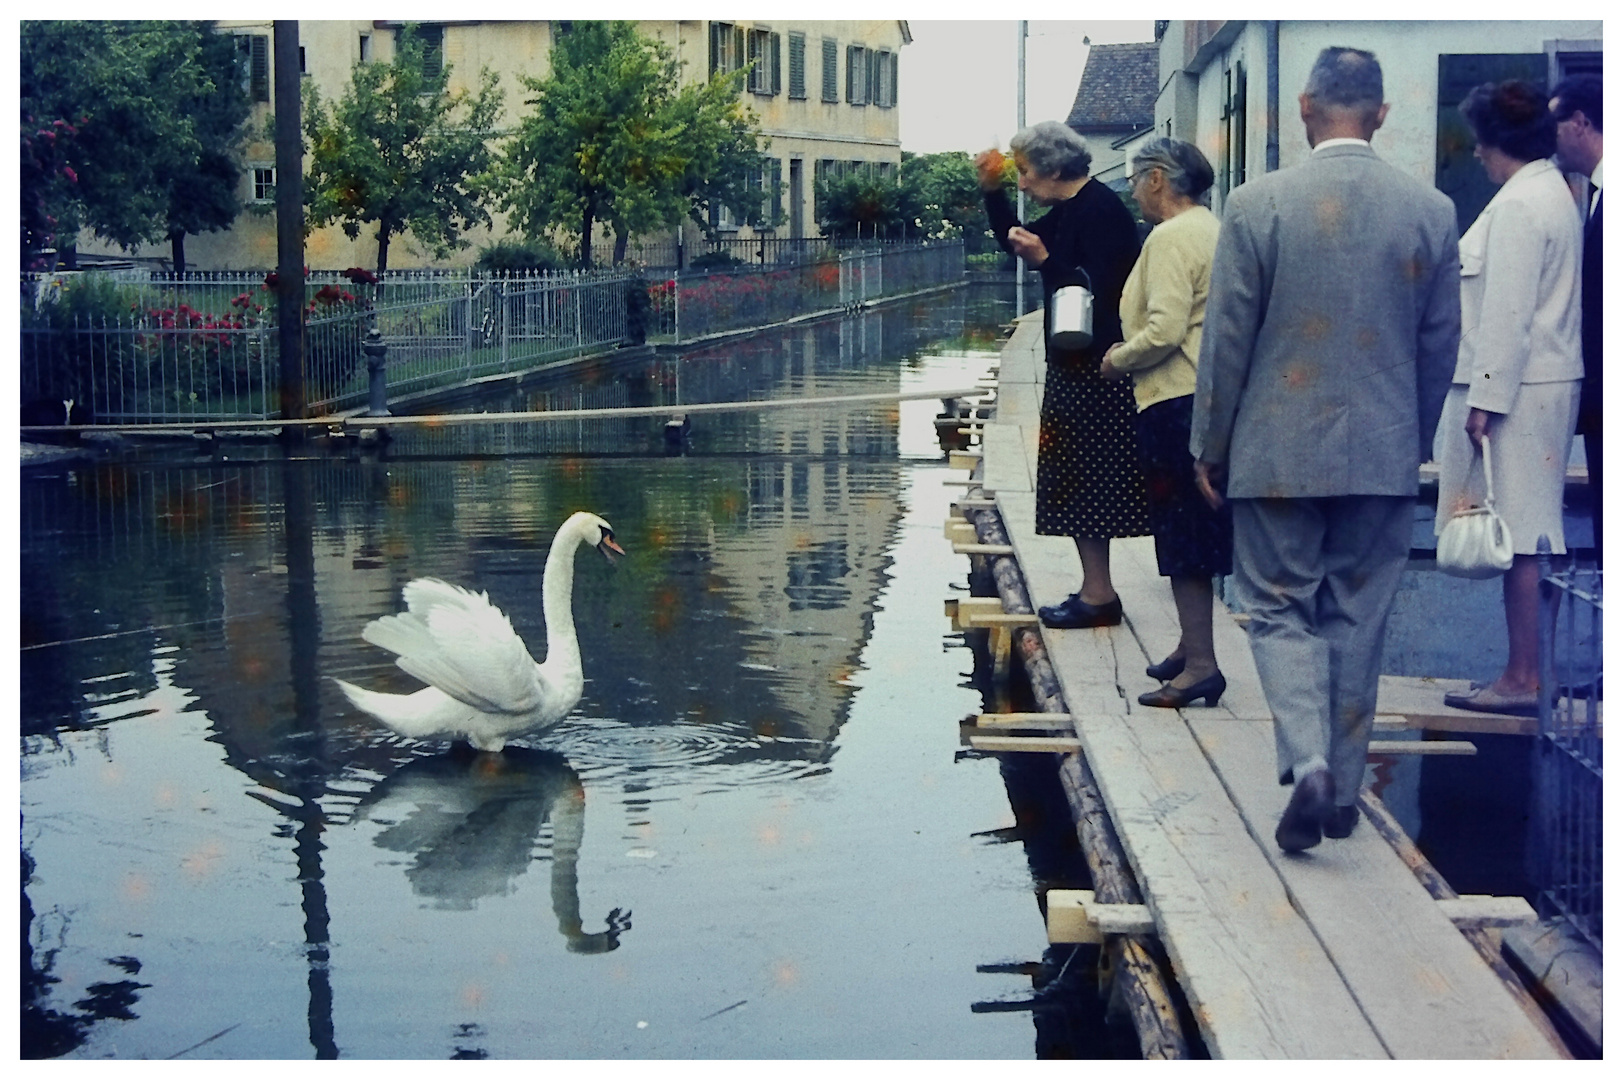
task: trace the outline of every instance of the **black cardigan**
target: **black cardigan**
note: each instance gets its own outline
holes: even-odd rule
[[[1094,299],[1093,321],[1094,341],[1082,358],[1096,365],[1109,345],[1122,340],[1120,317],[1121,292],[1141,250],[1137,227],[1121,199],[1101,182],[1092,179],[1074,197],[1050,208],[1047,213],[1024,227],[1043,239],[1049,257],[1039,269],[1044,289],[1045,329],[1050,321],[1053,290],[1070,281],[1077,266],[1087,273]],[[990,225],[1001,247],[1012,253],[1007,237],[1010,228],[1020,224],[1005,192],[1001,188],[984,194]]]

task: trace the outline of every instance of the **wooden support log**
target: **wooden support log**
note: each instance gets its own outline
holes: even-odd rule
[[[1364,816],[1411,870],[1433,898],[1439,900],[1457,900],[1459,896],[1412,841],[1381,800],[1368,788],[1362,788],[1357,803]],[[1461,932],[1497,976],[1531,1021],[1564,1056],[1570,1058],[1572,1054],[1550,1020],[1502,955],[1500,938],[1497,930],[1486,927],[1462,927]]]
[[[1371,740],[1368,747],[1368,753],[1372,756],[1385,754],[1436,755],[1470,756],[1477,752],[1474,744],[1468,741],[1458,740],[1437,740],[1433,741],[1411,740]]]
[[[956,450],[950,452],[948,458],[948,467],[952,469],[973,471],[982,462],[982,455],[977,452]]]
[[[1109,989],[1113,1000],[1120,1000],[1139,1037],[1141,1053],[1145,1059],[1187,1059],[1191,1050],[1168,986],[1168,977],[1148,937],[1136,936],[1111,936],[1105,943],[1101,961],[1110,976]],[[1113,903],[1138,903],[1142,901],[1122,847],[1107,814],[1097,783],[1080,752],[1062,754],[1058,773],[1074,819],[1074,825],[1097,900]],[[1019,628],[1012,632],[1013,646],[1020,650],[1036,707],[1052,715],[1069,715],[1051,663],[1037,628]],[[1033,611],[1017,562],[1011,556],[990,559],[991,574],[1006,611]],[[1008,540],[995,509],[971,512],[981,539],[1003,544]]]
[[[951,512],[955,515],[960,516],[969,511],[993,509],[997,506],[994,499],[978,499],[967,497],[961,497],[952,504]]]
[[[944,524],[943,531],[946,539],[955,543],[973,543],[977,541],[974,525],[962,519],[949,517]]]

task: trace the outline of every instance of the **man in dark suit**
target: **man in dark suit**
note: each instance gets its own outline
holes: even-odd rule
[[[1602,444],[1601,416],[1602,396],[1602,79],[1596,75],[1579,75],[1561,81],[1553,92],[1548,105],[1557,122],[1557,162],[1565,172],[1581,174],[1589,179],[1582,261],[1581,326],[1584,380],[1580,396],[1578,431],[1583,435],[1591,503],[1596,563],[1600,566],[1602,551]]]
[[[1386,620],[1411,543],[1419,463],[1425,459],[1456,360],[1460,330],[1458,231],[1453,203],[1436,190],[1381,161],[1368,144],[1387,112],[1379,63],[1368,51],[1332,47],[1320,53],[1298,104],[1313,154],[1301,165],[1263,176],[1235,190],[1225,201],[1199,362],[1191,445],[1199,485],[1215,507],[1222,471],[1234,512],[1234,584],[1266,697],[1274,717],[1279,782],[1295,785],[1275,834],[1281,849],[1295,852],[1352,832],[1372,728]]]

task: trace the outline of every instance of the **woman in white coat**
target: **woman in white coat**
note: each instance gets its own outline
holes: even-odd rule
[[[1460,240],[1462,332],[1458,362],[1433,447],[1440,471],[1436,527],[1439,533],[1453,515],[1484,500],[1484,474],[1481,458],[1484,434],[1490,449],[1496,506],[1508,527],[1516,557],[1502,584],[1509,645],[1506,669],[1495,679],[1444,699],[1451,706],[1479,711],[1534,715],[1538,708],[1538,539],[1547,536],[1552,553],[1566,553],[1562,523],[1563,486],[1575,425],[1582,370],[1580,297],[1581,219],[1564,177],[1549,159],[1555,148],[1554,124],[1543,95],[1526,83],[1515,80],[1476,87],[1459,107],[1477,139],[1476,156],[1499,191]]]

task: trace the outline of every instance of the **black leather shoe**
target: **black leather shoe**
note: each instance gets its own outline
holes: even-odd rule
[[[1166,682],[1175,678],[1185,670],[1186,662],[1184,657],[1169,657],[1158,663],[1150,665],[1145,669],[1146,675],[1159,681]]]
[[[1079,594],[1073,594],[1061,603],[1039,608],[1038,614],[1043,625],[1050,628],[1087,628],[1120,625],[1123,615],[1122,607],[1119,597],[1105,604],[1093,605],[1082,601]]]
[[[1335,782],[1328,769],[1316,769],[1297,781],[1291,797],[1276,829],[1275,839],[1280,848],[1287,852],[1302,851],[1318,844],[1327,818],[1335,813]]]
[[[1141,705],[1163,708],[1181,708],[1198,699],[1204,698],[1207,707],[1215,706],[1226,688],[1226,680],[1220,671],[1186,688],[1177,688],[1168,683],[1156,690],[1140,695],[1138,700]]]
[[[1353,805],[1336,807],[1323,823],[1323,831],[1325,836],[1336,839],[1346,838],[1351,834],[1360,817],[1357,807]]]

